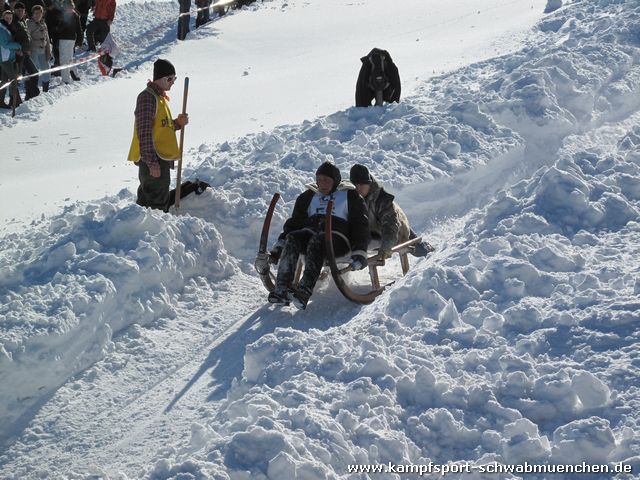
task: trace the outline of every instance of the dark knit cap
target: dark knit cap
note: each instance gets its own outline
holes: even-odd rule
[[[342,180],[340,171],[337,166],[327,161],[327,162],[322,163],[316,172],[316,175],[323,175],[331,178],[335,181],[332,189],[332,191],[335,191]]]
[[[14,10],[17,9],[25,9],[25,4],[21,2],[16,2],[14,6]]]
[[[164,77],[175,75],[176,73],[174,66],[167,60],[163,59],[159,59],[154,62],[153,71],[153,79],[154,81]]]
[[[350,173],[350,180],[354,185],[361,184],[372,184],[372,178],[366,166],[360,164],[356,164],[351,167]]]

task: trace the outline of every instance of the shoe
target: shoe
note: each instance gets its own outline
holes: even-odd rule
[[[11,106],[7,104],[3,101],[4,102],[0,102],[0,109],[9,109],[13,108]]]
[[[72,71],[69,73],[71,74],[71,78],[75,81],[80,81],[80,77],[76,75],[76,73]]]
[[[430,253],[434,252],[435,250],[436,249],[427,242],[422,242],[417,244],[416,244],[411,254],[416,257],[425,257]]]
[[[49,82],[47,81],[48,82],[43,82],[42,87],[42,92],[46,92],[45,93],[49,91]]]
[[[288,299],[299,309],[303,310],[305,309],[312,294],[311,290],[305,287],[300,287],[300,288],[288,292]]]
[[[286,290],[277,289],[269,293],[268,298],[268,303],[275,304],[287,306],[290,304],[287,292]]]

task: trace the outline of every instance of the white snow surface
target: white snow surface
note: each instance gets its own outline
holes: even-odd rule
[[[352,466],[464,464],[474,473],[448,473],[447,478],[550,478],[513,473],[482,474],[486,465],[622,464],[633,471],[614,478],[639,478],[640,466],[640,74],[640,6],[635,0],[403,1],[401,9],[378,0],[262,1],[217,20],[174,43],[176,4],[152,2],[120,4],[113,33],[124,49],[116,63],[126,67],[121,78],[98,78],[93,65],[81,69],[83,80],[21,105],[15,119],[0,114],[3,143],[1,191],[3,198],[0,255],[0,478],[123,479],[417,479],[407,473],[355,473]],[[346,178],[352,163],[363,163],[396,195],[416,230],[438,248],[431,257],[411,260],[411,271],[402,278],[395,260],[382,273],[394,283],[369,306],[351,304],[328,279],[320,282],[306,311],[270,306],[252,265],[265,212],[273,192],[283,193],[271,230],[272,240],[319,163],[333,160]],[[135,99],[159,54],[173,60],[180,76],[191,77],[184,178],[206,180],[214,188],[184,199],[179,214],[145,210],[135,205],[136,170],[124,161],[131,133]],[[404,92],[400,103],[365,109],[351,107],[360,58],[374,46],[389,49],[400,70]],[[172,91],[174,115],[181,104],[180,80]],[[557,474],[551,478],[583,478],[576,474]],[[584,478],[613,478],[610,472]]]

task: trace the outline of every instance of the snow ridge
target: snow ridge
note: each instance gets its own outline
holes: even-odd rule
[[[19,248],[0,252],[0,303],[31,314],[25,321],[11,316],[12,308],[0,309],[4,355],[0,361],[0,380],[18,384],[13,372],[30,379],[51,374],[53,363],[36,361],[40,343],[57,354],[67,348],[86,349],[84,367],[102,357],[111,334],[133,323],[147,324],[180,306],[182,286],[205,279],[213,285],[250,271],[256,246],[243,239],[256,238],[272,192],[284,194],[272,230],[278,229],[295,197],[321,161],[333,160],[345,173],[354,162],[363,163],[395,192],[420,232],[440,238],[435,256],[414,263],[412,271],[368,307],[346,306],[330,285],[323,283],[304,315],[263,307],[250,320],[263,322],[257,341],[239,343],[243,372],[190,412],[191,439],[154,452],[152,462],[124,474],[117,466],[100,466],[99,475],[116,478],[213,478],[218,479],[349,478],[348,465],[467,462],[475,466],[491,463],[608,463],[624,461],[638,471],[640,461],[637,341],[640,282],[640,153],[638,60],[640,7],[632,0],[573,1],[545,17],[521,52],[474,64],[428,81],[401,104],[363,110],[351,108],[322,118],[217,145],[201,144],[197,160],[184,177],[214,178],[214,191],[184,199],[182,216],[167,215],[121,204],[132,200],[128,193],[74,209],[26,232],[5,237]],[[18,399],[7,393],[1,419],[15,423],[57,386],[30,382]],[[83,367],[63,364],[65,371],[53,372],[58,385]],[[12,453],[24,451],[18,443],[1,461],[9,466]],[[55,342],[56,337],[73,334],[76,341]],[[239,294],[264,295],[254,277],[255,290]],[[22,298],[33,300],[33,313],[22,303]],[[35,248],[28,235],[37,235],[41,247]],[[15,472],[31,471],[27,461]],[[67,296],[78,299],[72,306],[63,301]],[[83,328],[98,332],[96,341]]]

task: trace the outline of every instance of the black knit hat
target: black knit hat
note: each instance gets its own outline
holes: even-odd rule
[[[351,167],[350,173],[350,180],[354,185],[361,184],[372,184],[372,178],[366,166],[360,164],[356,164]]]
[[[17,9],[25,9],[25,4],[21,2],[17,1],[14,6],[14,10]]]
[[[154,81],[164,77],[175,75],[176,73],[174,66],[167,60],[163,59],[159,59],[154,62],[153,71],[153,79]]]
[[[327,162],[322,163],[316,172],[316,175],[323,175],[332,178],[334,181],[332,192],[336,190],[342,179],[340,171],[337,166],[327,161]]]

